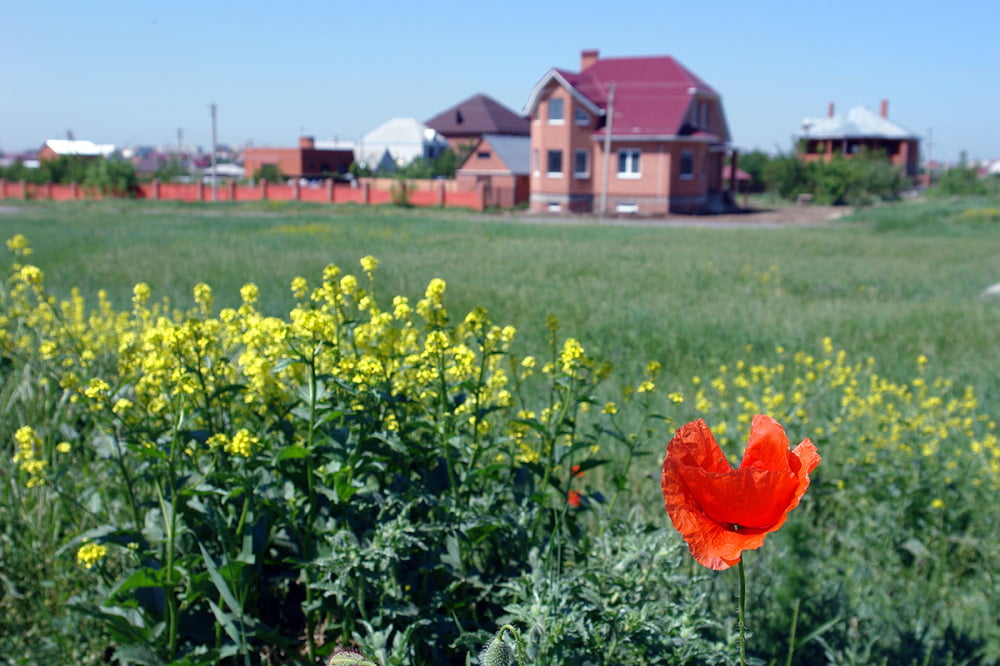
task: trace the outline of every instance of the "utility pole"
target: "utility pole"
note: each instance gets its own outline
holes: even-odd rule
[[[603,218],[607,213],[607,199],[609,183],[610,158],[611,138],[613,126],[615,83],[611,83],[609,91],[605,128],[604,147],[603,182],[600,203],[600,214]]]
[[[216,128],[217,107],[215,103],[210,104],[211,111],[212,131],[212,149],[211,157],[212,179],[212,192],[213,202],[218,200],[217,173],[216,174],[217,127]]]

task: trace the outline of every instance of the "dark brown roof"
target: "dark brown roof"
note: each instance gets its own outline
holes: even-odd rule
[[[477,94],[442,112],[425,122],[427,126],[435,130],[446,137],[477,136],[484,134],[502,134],[526,136],[530,135],[530,123],[529,119],[514,112],[487,95]]]

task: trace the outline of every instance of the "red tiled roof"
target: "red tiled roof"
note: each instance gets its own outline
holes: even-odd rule
[[[615,84],[613,134],[617,137],[632,134],[639,136],[693,136],[696,130],[685,126],[685,118],[695,93],[708,98],[720,99],[718,93],[704,81],[670,56],[602,58],[579,73],[556,69],[550,71],[549,76],[557,75],[599,108],[607,110],[610,85]],[[710,135],[701,131],[700,136],[709,139],[727,141],[729,137]],[[596,137],[605,133],[603,128],[594,133]]]
[[[506,134],[526,136],[530,135],[530,122],[528,118],[517,114],[487,95],[477,94],[442,112],[425,122],[427,126],[446,136],[473,136],[485,134]]]

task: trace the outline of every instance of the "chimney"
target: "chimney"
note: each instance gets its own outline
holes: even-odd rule
[[[834,102],[830,101],[828,105],[828,117],[833,119],[835,111]]]
[[[595,49],[587,49],[582,51],[581,52],[581,63],[580,70],[583,71],[598,61],[599,54],[599,50]]]
[[[315,145],[314,141],[314,137],[308,136],[301,136],[299,140],[299,148],[305,150],[310,150],[314,149]]]
[[[880,114],[882,118],[888,118],[888,110],[889,102],[887,99],[883,99],[881,102]]]

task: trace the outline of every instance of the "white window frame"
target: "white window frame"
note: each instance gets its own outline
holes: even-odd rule
[[[589,169],[590,165],[590,151],[585,149],[576,149],[573,154],[573,174],[576,179],[585,179],[590,177],[590,173]],[[583,155],[584,165],[585,169],[581,171],[577,169],[578,165],[578,158]]]
[[[546,154],[546,175],[550,178],[563,178],[563,170],[565,166],[563,163],[563,151],[560,149],[549,149]],[[558,152],[559,158],[559,171],[550,171],[552,155]]]
[[[574,117],[576,126],[589,126],[591,123],[591,119],[588,113],[584,109],[580,107],[576,107],[574,111]]]
[[[547,106],[547,120],[549,125],[563,125],[565,122],[565,101],[561,98],[549,98]],[[553,105],[556,104],[560,114],[558,118],[553,116]]]
[[[686,149],[681,151],[680,158],[678,163],[679,171],[679,178],[683,180],[690,180],[694,179],[695,173],[695,154],[693,150]],[[684,169],[685,154],[690,156],[690,171],[685,173]]]
[[[616,205],[616,213],[623,214],[635,214],[639,212],[638,204],[631,202],[621,202]]]
[[[617,174],[617,178],[622,179],[637,179],[641,178],[641,149],[635,148],[618,149]],[[625,162],[623,171],[622,169],[623,165],[622,161],[624,157]]]

